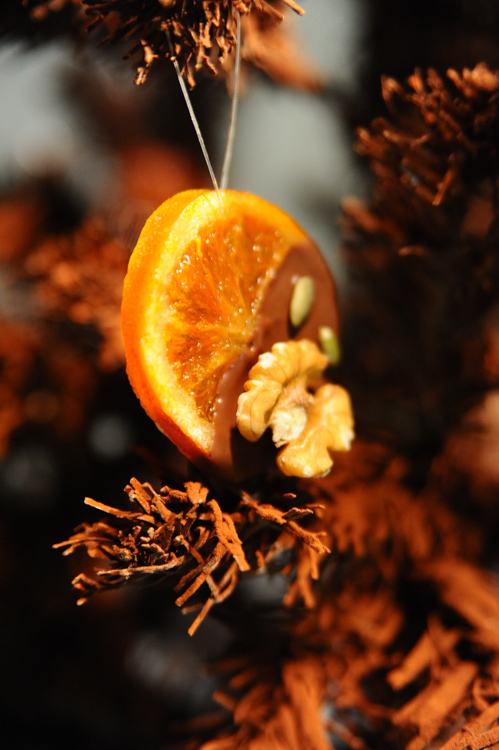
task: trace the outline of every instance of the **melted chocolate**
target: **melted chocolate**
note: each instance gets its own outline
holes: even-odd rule
[[[236,423],[237,398],[243,392],[248,373],[260,354],[271,349],[276,342],[306,338],[318,343],[318,330],[320,326],[329,326],[339,335],[339,322],[335,286],[329,270],[318,248],[312,240],[308,239],[292,247],[278,270],[276,277],[269,284],[257,321],[255,336],[251,346],[247,348],[221,378],[216,394],[214,420],[215,434],[210,468],[231,481],[240,481],[263,472],[275,464],[276,450],[269,430],[255,444],[245,440],[239,433]],[[299,329],[293,329],[289,320],[289,308],[294,285],[298,277],[307,275],[313,277],[315,284],[314,302],[305,322]]]

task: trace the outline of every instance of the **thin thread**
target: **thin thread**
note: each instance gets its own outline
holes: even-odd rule
[[[182,92],[200,145],[202,150],[212,183],[217,195],[221,210],[222,206],[219,193],[219,188],[203,137],[191,101],[187,87],[181,73],[179,64],[175,55],[171,38],[168,28],[165,31],[167,38],[170,51],[170,57],[173,63]]]
[[[221,189],[227,189],[229,180],[229,176],[233,153],[233,148],[236,126],[237,113],[239,100],[239,79],[241,56],[241,17],[239,11],[236,11],[236,54],[234,76],[233,94],[231,107],[229,127],[223,164],[220,183]]]

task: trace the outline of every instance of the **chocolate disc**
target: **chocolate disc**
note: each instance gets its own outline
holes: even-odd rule
[[[256,362],[260,354],[269,351],[274,343],[307,338],[319,345],[319,327],[327,326],[339,335],[339,321],[336,292],[333,279],[317,245],[312,240],[308,239],[291,248],[270,284],[258,315],[254,338],[250,345],[228,369],[221,379],[216,393],[214,419],[215,432],[214,447],[210,456],[210,466],[203,467],[231,481],[241,481],[262,473],[274,466],[277,452],[269,431],[254,444],[241,437],[236,424],[237,403],[251,368]],[[313,300],[305,319],[300,327],[293,327],[290,320],[290,305],[295,285],[299,279],[306,276],[312,278],[314,283]]]

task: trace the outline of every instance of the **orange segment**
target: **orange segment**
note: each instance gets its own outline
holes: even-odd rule
[[[164,203],[147,221],[131,258],[125,283],[122,310],[122,325],[129,379],[145,410],[163,432],[192,460],[210,457],[214,436],[213,417],[217,387],[222,376],[245,348],[250,346],[255,333],[257,317],[267,288],[291,247],[307,237],[302,229],[280,209],[250,194],[227,191],[192,190],[177,195]]]

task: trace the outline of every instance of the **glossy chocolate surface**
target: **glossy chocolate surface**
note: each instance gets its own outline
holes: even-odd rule
[[[236,415],[238,396],[243,392],[248,373],[260,354],[271,349],[275,342],[306,338],[318,343],[318,330],[320,326],[329,326],[339,335],[339,325],[336,292],[332,277],[319,249],[312,240],[308,239],[291,248],[268,289],[257,322],[257,326],[252,344],[225,373],[219,384],[216,397],[214,418],[215,436],[210,468],[228,480],[237,482],[258,474],[275,465],[276,449],[271,439],[270,429],[258,442],[252,443],[241,437],[236,425]],[[289,318],[289,308],[294,285],[300,276],[311,276],[315,283],[314,302],[306,319],[299,329],[292,328]]]

